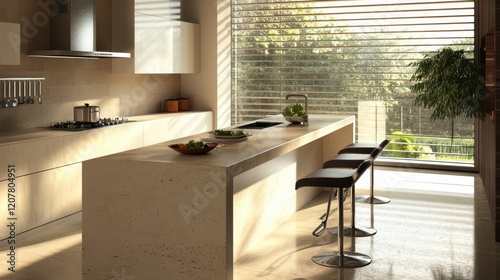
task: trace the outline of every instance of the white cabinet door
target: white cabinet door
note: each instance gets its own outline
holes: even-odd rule
[[[180,5],[179,1],[160,0],[156,1],[130,0],[113,0],[113,21],[117,21],[113,25],[113,50],[129,52],[133,55],[131,59],[123,59],[113,60],[113,72],[120,73],[155,74],[169,74],[198,73],[200,66],[200,28],[198,24],[180,21]],[[126,19],[126,24],[122,23]]]

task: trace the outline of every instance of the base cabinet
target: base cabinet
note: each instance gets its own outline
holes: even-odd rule
[[[0,198],[8,203],[1,203],[5,208],[0,210],[0,220],[10,223],[14,223],[14,227],[10,228],[5,226],[0,227],[0,239],[11,237],[37,226],[45,224],[55,220],[80,211],[82,206],[81,196],[82,176],[82,164],[78,163],[29,175],[18,177],[12,180],[5,180],[0,182]],[[12,164],[13,167],[15,171],[16,165]]]

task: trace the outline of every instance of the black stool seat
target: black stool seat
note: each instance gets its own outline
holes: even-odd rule
[[[379,144],[363,143],[354,143],[345,147],[338,152],[339,154],[344,153],[354,153],[369,154],[375,149],[379,147]]]
[[[374,161],[382,151],[382,148],[378,147],[372,151],[371,154],[355,154],[347,153],[339,154],[328,160],[323,164],[323,168],[358,168],[359,165],[366,161],[370,162],[372,166]],[[350,227],[343,227],[344,235],[359,237],[364,237],[373,235],[377,232],[375,228],[364,226],[355,226],[355,185],[351,189],[351,211],[352,215]],[[339,228],[335,227],[328,230],[332,234],[338,234]]]
[[[386,138],[382,142],[378,144],[374,143],[353,143],[348,145],[342,149],[338,152],[339,154],[344,153],[353,153],[364,154],[368,154],[372,153],[372,151],[378,148],[382,148],[382,150],[390,143],[390,139]]]
[[[372,163],[368,160],[363,162],[356,168],[329,168],[316,171],[297,181],[295,188],[298,189],[302,187],[327,187],[333,190],[333,188],[342,189],[353,187],[356,182]],[[365,254],[349,251],[344,252],[343,245],[344,231],[339,231],[337,236],[338,244],[338,252],[319,253],[311,258],[316,263],[324,266],[341,268],[348,267],[359,267],[367,265],[371,263],[371,258]],[[338,217],[338,228],[344,228],[343,203],[343,191],[338,191],[338,207],[337,211]],[[328,204],[327,215],[329,214],[330,200]],[[331,200],[331,191],[330,198]]]
[[[323,168],[333,168],[337,167],[344,168],[358,168],[361,163],[367,160],[373,161],[380,153],[380,148],[377,148],[373,150],[372,149],[371,153],[366,154],[362,153],[345,153],[339,154],[326,161],[323,165]]]
[[[357,179],[359,174],[357,169],[344,168],[340,169],[321,169],[314,172],[301,179],[296,182],[296,189],[307,186],[312,186],[316,187],[321,186],[327,187],[342,188],[348,188],[352,186]]]
[[[342,154],[359,154],[368,155],[374,152],[375,150],[380,149],[379,155],[390,142],[390,139],[384,139],[380,144],[360,143],[354,143],[347,146],[339,151],[339,155]],[[356,202],[362,203],[375,204],[382,204],[389,203],[391,199],[384,197],[374,195],[374,164],[372,163],[371,169],[370,184],[370,195],[361,196],[355,198]],[[330,166],[334,164],[338,165],[339,163],[328,163]],[[374,161],[377,156],[372,159]],[[324,166],[327,164],[325,162]]]

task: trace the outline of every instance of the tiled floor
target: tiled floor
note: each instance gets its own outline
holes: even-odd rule
[[[327,193],[320,195],[234,264],[234,278],[242,280],[251,279],[433,279],[500,279],[500,272],[496,272],[496,268],[500,268],[500,244],[494,243],[492,226],[479,175],[472,173],[457,173],[388,168],[376,170],[376,194],[393,199],[389,204],[380,205],[356,204],[356,224],[374,226],[379,231],[373,237],[346,238],[345,247],[371,256],[373,260],[369,266],[353,269],[336,269],[315,265],[310,258],[317,253],[337,249],[336,238],[327,233],[317,238],[310,233],[319,224],[318,218],[326,208]],[[6,259],[0,262],[0,279],[73,280],[81,279],[81,214],[76,214],[18,236],[16,273],[7,271]],[[357,185],[357,195],[368,193],[369,178],[367,172]],[[111,271],[109,280],[142,279],[139,275],[126,277],[124,272]],[[7,258],[7,242],[0,243],[0,259]],[[345,206],[347,223],[351,205],[348,197]],[[336,210],[328,221],[330,226],[336,225]]]

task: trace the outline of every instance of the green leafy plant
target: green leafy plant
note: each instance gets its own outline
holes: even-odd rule
[[[294,106],[284,108],[282,112],[283,116],[301,116],[305,115],[305,108],[303,104],[301,103],[297,103],[293,105]]]
[[[417,94],[415,101],[415,105],[430,109],[434,109],[430,117],[431,120],[443,119],[447,118],[451,119],[452,125],[451,135],[453,140],[454,132],[454,122],[455,118],[460,116],[468,118],[484,120],[486,116],[486,109],[485,105],[486,93],[486,89],[482,75],[480,73],[480,67],[473,60],[466,57],[464,50],[454,50],[449,47],[447,47],[428,54],[420,61],[409,64],[417,68],[415,72],[412,76],[410,81],[415,83],[410,86],[411,91]]]
[[[187,145],[187,148],[190,149],[201,149],[205,148],[205,143],[202,141],[200,141],[190,140]]]
[[[219,136],[241,136],[245,135],[245,132],[242,130],[215,130],[213,133],[214,135]]]

